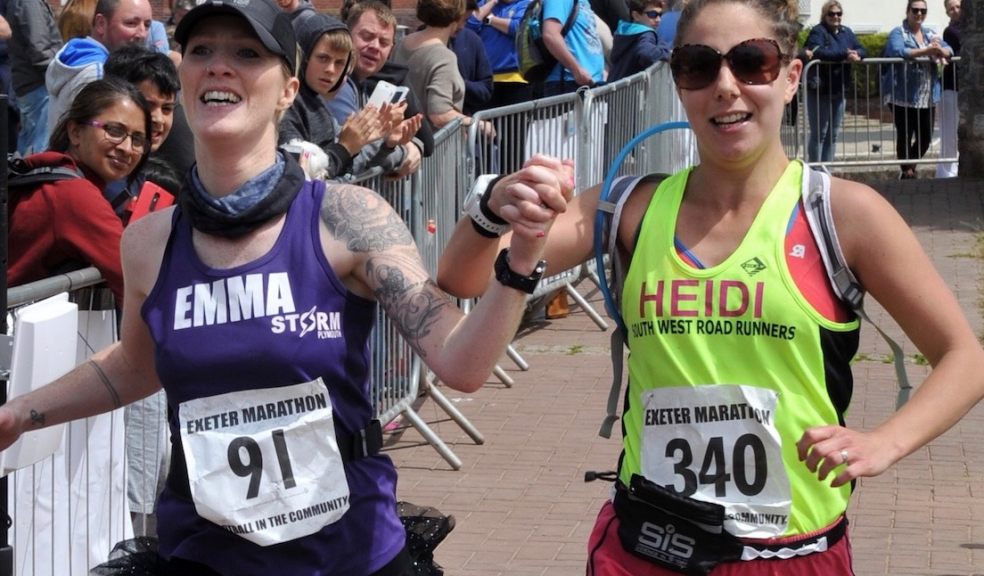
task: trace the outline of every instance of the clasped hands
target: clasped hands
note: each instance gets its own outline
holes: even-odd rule
[[[543,251],[545,238],[558,215],[566,212],[568,203],[574,195],[574,162],[538,154],[529,159],[520,170],[499,180],[489,194],[488,205],[491,210],[509,223],[512,229],[511,248],[511,259],[535,262]]]
[[[541,238],[545,236],[557,215],[566,211],[568,201],[572,198],[574,190],[574,167],[572,161],[537,154],[527,161],[522,169],[499,180],[490,194],[488,205],[499,216],[510,223],[513,234],[531,240]]]

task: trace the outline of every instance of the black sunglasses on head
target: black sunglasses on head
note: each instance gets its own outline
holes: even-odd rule
[[[923,15],[927,14],[928,10],[928,8],[913,8],[910,8],[910,11],[915,14],[919,14]]]
[[[677,47],[672,52],[670,62],[671,72],[677,87],[687,90],[699,90],[711,85],[718,77],[722,63],[726,62],[737,80],[748,85],[762,85],[771,83],[778,78],[783,63],[790,60],[789,56],[783,54],[777,42],[773,39],[757,38],[743,41],[733,47],[725,54],[709,46],[698,44],[690,44]]]

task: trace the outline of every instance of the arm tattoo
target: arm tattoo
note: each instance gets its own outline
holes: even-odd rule
[[[406,225],[378,194],[359,186],[339,184],[327,186],[321,209],[321,219],[334,237],[347,245],[348,249],[353,252],[366,252],[383,250],[395,246],[413,246],[413,239]]]
[[[31,424],[36,427],[45,427],[45,417],[44,413],[41,413],[36,410],[32,409],[30,411],[30,416]]]
[[[426,357],[420,342],[428,335],[450,302],[430,279],[420,283],[412,284],[405,276],[402,269],[396,266],[381,262],[377,259],[370,259],[366,265],[367,274],[379,286],[375,291],[376,299],[401,329],[408,341],[422,357]]]
[[[366,281],[373,289],[377,301],[399,328],[408,342],[423,357],[427,357],[422,344],[450,304],[449,300],[426,275],[407,225],[381,196],[370,190],[352,185],[329,185],[326,189],[320,215],[322,220],[334,238],[345,243],[348,250],[354,253],[368,254],[365,261]]]
[[[106,388],[112,399],[115,408],[121,408],[122,403],[118,393],[104,372],[95,361],[89,359],[88,364],[92,366],[95,371]]]

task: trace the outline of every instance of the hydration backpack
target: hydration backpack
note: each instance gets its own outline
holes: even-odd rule
[[[532,0],[527,7],[517,28],[515,36],[515,42],[518,64],[518,71],[528,82],[535,83],[543,82],[558,63],[556,59],[545,46],[542,35],[543,21],[543,0]],[[562,29],[561,34],[565,37],[570,31],[576,19],[579,8],[579,0],[573,0],[573,6]]]

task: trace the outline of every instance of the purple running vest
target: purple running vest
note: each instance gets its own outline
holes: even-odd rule
[[[156,370],[167,394],[172,442],[179,441],[177,409],[186,400],[241,390],[291,385],[323,378],[333,406],[336,435],[350,435],[367,426],[374,413],[369,397],[370,363],[369,339],[375,315],[375,303],[350,293],[334,273],[323,252],[319,236],[319,209],[325,190],[323,183],[306,182],[288,211],[284,227],[270,252],[253,262],[227,270],[211,269],[200,260],[192,245],[192,231],[187,218],[177,213],[157,281],[141,311],[155,344]],[[166,488],[158,500],[160,554],[166,558],[174,556],[200,563],[226,575],[369,575],[386,565],[404,546],[405,533],[395,511],[396,470],[387,456],[378,455],[345,463],[352,507],[340,520],[307,537],[262,548],[198,516],[193,502]],[[248,294],[248,298],[229,298],[233,294]]]

